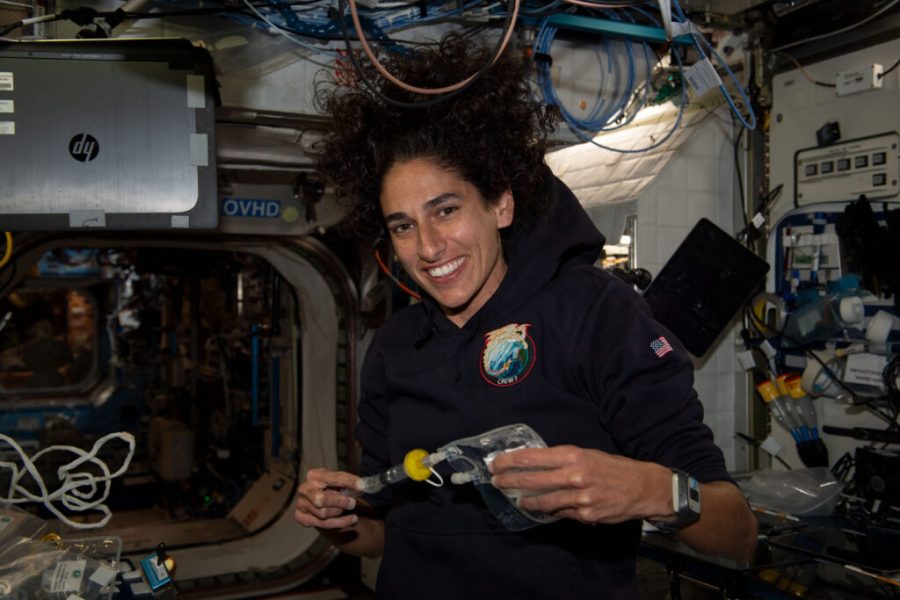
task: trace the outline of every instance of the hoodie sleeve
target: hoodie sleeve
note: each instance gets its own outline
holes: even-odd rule
[[[700,481],[730,480],[721,450],[714,444],[712,431],[703,422],[703,408],[693,387],[693,367],[688,355],[674,335],[655,320],[646,304],[632,289],[612,277],[598,285],[597,294],[585,311],[586,315],[575,351],[579,371],[576,376],[600,410],[602,421],[623,455],[685,470]]]
[[[361,374],[361,396],[358,408],[358,421],[355,432],[356,438],[362,448],[360,467],[360,475],[365,476],[381,473],[390,467],[386,434],[388,425],[386,387],[383,358],[377,337],[367,353],[363,363]],[[386,510],[391,501],[391,488],[389,486],[379,493],[365,496],[370,504],[377,509]]]

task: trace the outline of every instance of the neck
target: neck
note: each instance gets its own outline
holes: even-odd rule
[[[491,275],[469,302],[462,306],[454,308],[441,307],[447,319],[461,329],[489,300],[496,292],[499,288],[504,278],[507,271],[507,265],[502,255],[498,256],[498,261],[493,270]]]

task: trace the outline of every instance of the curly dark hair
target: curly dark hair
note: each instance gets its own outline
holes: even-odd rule
[[[494,201],[509,188],[516,202],[514,228],[529,228],[545,208],[545,154],[548,136],[557,122],[557,110],[542,104],[534,95],[529,84],[530,64],[507,51],[466,90],[437,104],[397,86],[376,75],[370,64],[363,67],[366,77],[379,94],[372,93],[359,81],[351,85],[331,77],[316,83],[316,107],[331,117],[328,133],[310,149],[319,173],[333,186],[338,195],[354,204],[346,225],[357,234],[374,241],[384,237],[384,225],[378,200],[383,176],[396,162],[426,157],[455,172],[474,185],[488,202]],[[438,88],[463,80],[485,66],[493,55],[489,50],[453,33],[444,37],[436,47],[406,55],[393,55],[383,63],[396,78],[417,87]],[[384,97],[399,103],[421,103],[423,107],[407,108],[386,101]]]

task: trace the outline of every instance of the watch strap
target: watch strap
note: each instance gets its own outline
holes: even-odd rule
[[[672,497],[674,520],[668,521],[651,521],[651,524],[660,529],[666,531],[678,530],[694,523],[699,519],[701,506],[699,482],[680,469],[672,469]]]
[[[699,519],[701,506],[699,482],[680,469],[672,469],[673,503],[673,510],[676,516],[675,520],[667,523],[670,528],[680,529],[694,523]]]

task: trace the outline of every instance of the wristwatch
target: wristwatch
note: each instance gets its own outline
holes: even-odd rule
[[[663,529],[681,529],[697,521],[700,517],[701,503],[700,485],[698,481],[680,469],[672,469],[672,488],[673,510],[676,516],[674,520],[663,523],[654,521],[654,525]]]

